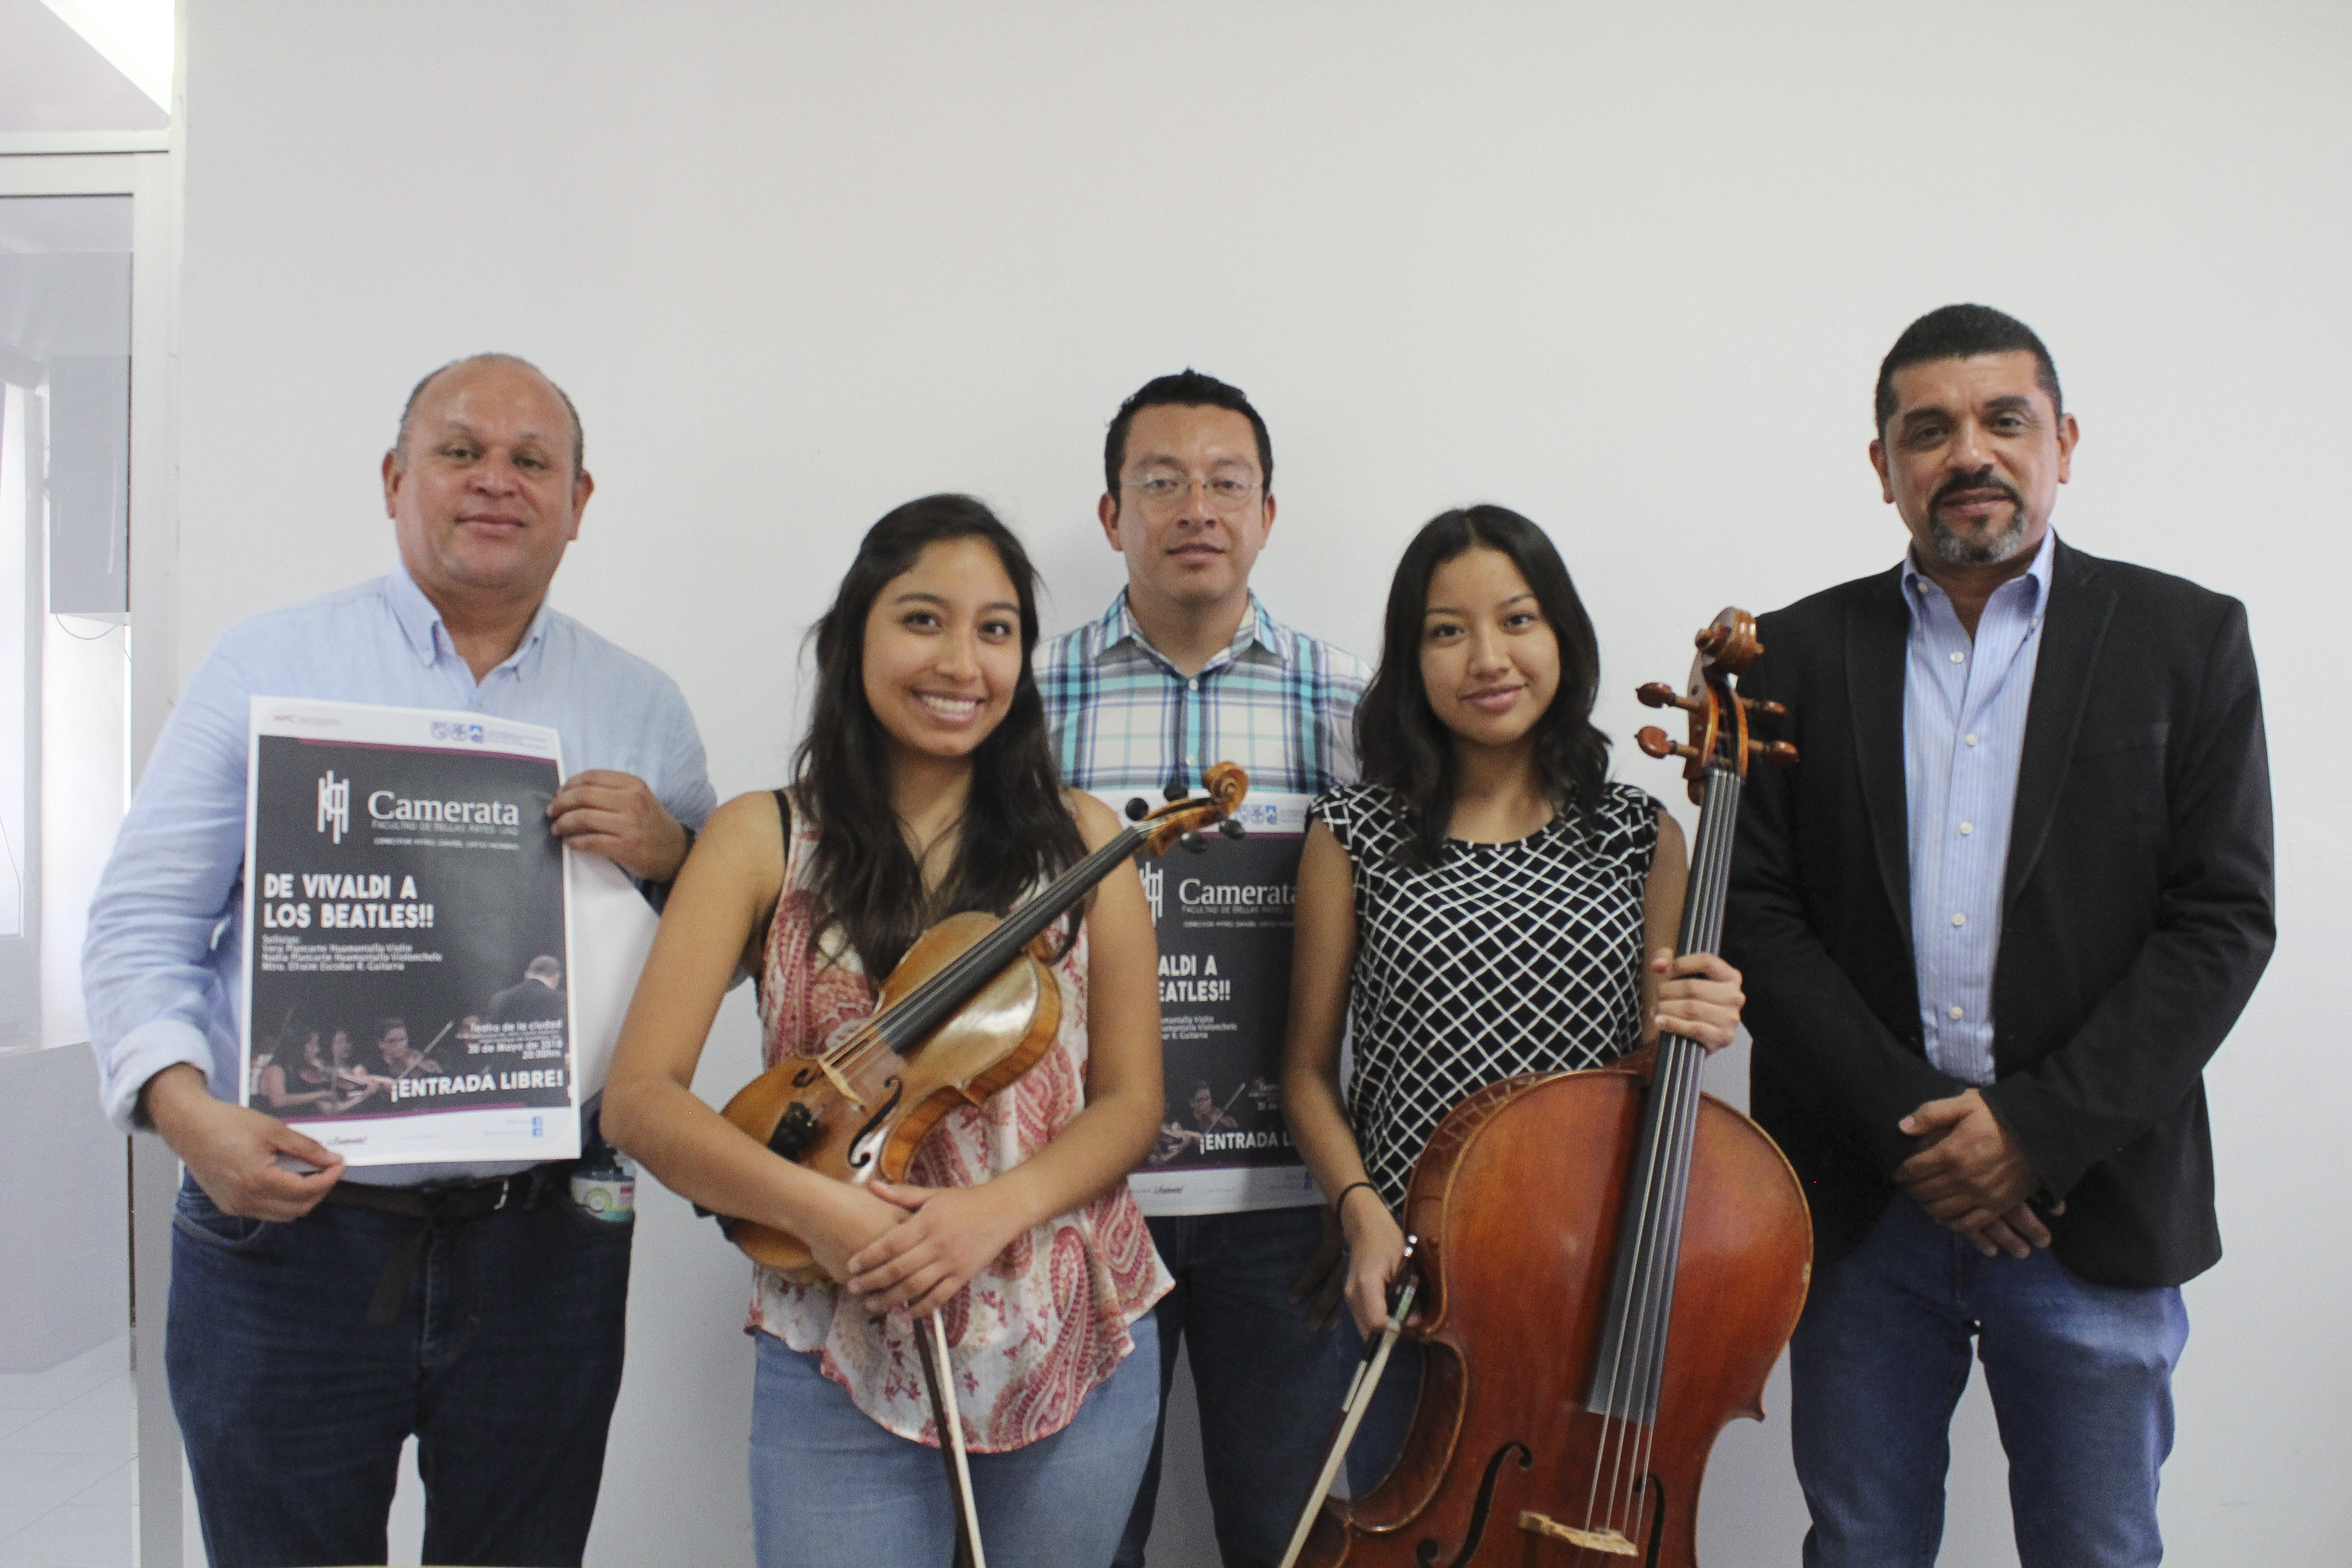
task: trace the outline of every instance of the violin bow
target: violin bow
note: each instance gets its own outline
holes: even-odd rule
[[[967,1450],[953,1390],[949,1351],[942,1314],[935,1310],[922,1319],[917,1329],[919,1357],[926,1382],[957,1524],[956,1568],[986,1568],[977,1519]]]
[[[1340,1421],[1323,1466],[1309,1494],[1279,1568],[1294,1568],[1379,1384],[1417,1293],[1418,1278],[1411,1267],[1418,1238],[1408,1235],[1397,1279],[1390,1297],[1388,1321],[1378,1337],[1368,1341],[1341,1407]]]

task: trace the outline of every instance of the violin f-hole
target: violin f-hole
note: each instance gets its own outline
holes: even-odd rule
[[[1532,1468],[1532,1451],[1522,1442],[1515,1439],[1506,1443],[1494,1453],[1486,1468],[1475,1502],[1465,1542],[1444,1568],[1465,1568],[1477,1551],[1486,1530],[1501,1467],[1507,1458],[1516,1458],[1522,1471]],[[1424,1568],[1436,1568],[1437,1553],[1443,1549],[1440,1541],[1426,1537],[1416,1546],[1415,1558]]]
[[[866,1146],[867,1140],[892,1114],[899,1103],[903,1094],[903,1081],[895,1075],[884,1080],[891,1092],[857,1131],[852,1141],[853,1152],[847,1162],[851,1169],[861,1171],[875,1159],[875,1149]]]

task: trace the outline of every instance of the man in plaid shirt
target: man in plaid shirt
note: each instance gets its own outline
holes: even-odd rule
[[[1238,389],[1191,370],[1150,381],[1123,404],[1108,432],[1100,518],[1108,540],[1129,562],[1129,584],[1103,616],[1039,647],[1035,665],[1064,782],[1124,805],[1197,791],[1205,766],[1230,759],[1250,773],[1243,843],[1213,837],[1205,853],[1144,868],[1159,935],[1168,1102],[1163,1134],[1131,1184],[1177,1286],[1158,1306],[1163,1412],[1179,1343],[1189,1337],[1217,1541],[1228,1568],[1278,1563],[1307,1496],[1349,1368],[1346,1352],[1290,1298],[1321,1238],[1321,1199],[1281,1123],[1278,1081],[1288,994],[1290,918],[1307,803],[1357,776],[1351,717],[1369,672],[1351,656],[1276,623],[1248,588],[1249,573],[1275,522],[1270,443],[1264,421]],[[1139,1568],[1153,1519],[1161,1458],[1157,1443],[1115,1563]]]

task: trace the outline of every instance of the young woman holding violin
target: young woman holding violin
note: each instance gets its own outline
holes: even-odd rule
[[[761,1565],[946,1563],[957,1531],[917,1341],[942,1313],[981,1536],[991,1565],[1108,1562],[1129,1512],[1155,1430],[1157,1360],[1150,1307],[1170,1286],[1125,1181],[1156,1133],[1161,1098],[1155,942],[1135,869],[1122,862],[1052,934],[1051,973],[1061,1002],[1059,1028],[1038,1064],[980,1105],[959,1104],[923,1137],[902,1184],[842,1182],[773,1154],[689,1091],[706,1034],[739,964],[756,975],[767,1058],[821,1056],[873,1015],[877,984],[930,924],[961,910],[1002,913],[1119,831],[1108,810],[1058,789],[1029,658],[1038,635],[1034,572],[1019,542],[979,501],[937,495],[899,507],[874,525],[815,633],[818,690],[790,792],[742,795],[713,814],[675,885],[609,1073],[603,1130],[674,1190],[707,1207],[802,1238],[829,1279],[807,1286],[760,1268],[750,1323],[758,1347],[750,1468]]]
[[[1324,1193],[1334,1194],[1348,1247],[1346,1300],[1360,1332],[1376,1333],[1405,1249],[1398,1219],[1415,1160],[1444,1116],[1472,1091],[1514,1075],[1599,1067],[1671,1029],[1714,1050],[1731,1040],[1743,1000],[1738,973],[1712,953],[1673,957],[1688,866],[1681,828],[1650,795],[1606,781],[1606,739],[1591,722],[1600,664],[1593,629],[1556,548],[1533,522],[1502,507],[1485,505],[1442,513],[1408,545],[1389,592],[1380,668],[1356,714],[1363,784],[1324,795],[1313,806],[1299,873],[1291,1015],[1284,1086],[1287,1123]],[[1349,1452],[1350,1483],[1360,1495],[1389,1469],[1412,1413],[1420,1363],[1402,1341]],[[1344,1108],[1338,1079],[1341,1034],[1352,1013],[1354,1077]]]

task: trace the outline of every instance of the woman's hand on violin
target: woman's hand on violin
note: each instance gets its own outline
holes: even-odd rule
[[[1404,1235],[1373,1190],[1361,1188],[1349,1194],[1341,1218],[1348,1243],[1348,1278],[1345,1297],[1358,1329],[1367,1339],[1381,1331],[1389,1318],[1389,1290],[1404,1259]]]
[[[935,1312],[1007,1246],[1023,1227],[986,1187],[932,1188],[877,1182],[869,1189],[873,1194],[906,1211],[905,1218],[849,1259],[845,1282],[851,1294],[866,1298],[875,1310],[901,1306],[915,1317]]]
[[[1677,957],[1663,948],[1653,954],[1649,965],[1655,986],[1656,1004],[1651,1025],[1656,1032],[1674,1034],[1693,1040],[1711,1053],[1729,1045],[1738,1026],[1745,999],[1740,973],[1716,953],[1691,953]]]

